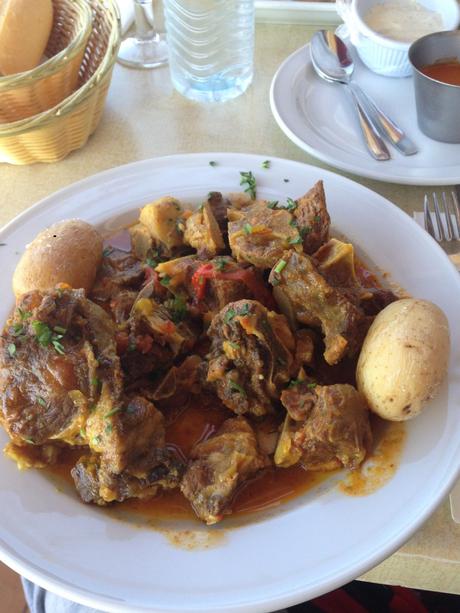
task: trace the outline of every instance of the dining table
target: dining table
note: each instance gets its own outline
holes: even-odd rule
[[[345,174],[320,162],[300,149],[287,138],[276,124],[270,109],[269,98],[270,83],[277,68],[288,55],[306,43],[320,24],[290,23],[260,23],[256,24],[255,71],[253,83],[244,95],[223,104],[206,104],[190,101],[174,91],[167,66],[148,71],[138,71],[116,65],[105,108],[99,127],[85,146],[57,163],[20,166],[0,164],[0,227],[16,216],[53,192],[101,171],[140,160],[179,153],[206,152],[230,152],[253,153],[290,159],[317,166],[319,179],[323,168]],[[452,520],[449,501],[446,497],[427,521],[404,546],[380,564],[361,576],[360,580],[456,594],[460,594],[460,525]],[[403,185],[367,179],[354,175],[347,176],[387,198],[409,215],[422,208],[423,196],[431,187]],[[82,211],[86,204],[81,201]]]

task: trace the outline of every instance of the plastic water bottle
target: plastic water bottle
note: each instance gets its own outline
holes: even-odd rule
[[[253,73],[254,29],[254,0],[164,0],[164,11],[172,81],[176,89],[186,97],[201,101],[226,101],[243,93],[252,81]]]

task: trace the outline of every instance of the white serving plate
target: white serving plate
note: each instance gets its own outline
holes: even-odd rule
[[[101,610],[184,613],[247,613],[271,611],[323,594],[362,574],[398,549],[425,520],[452,488],[460,466],[460,277],[438,245],[406,214],[377,194],[341,176],[295,162],[273,158],[270,170],[262,170],[262,162],[270,156],[213,153],[175,156],[148,160],[106,171],[53,194],[19,216],[0,232],[2,266],[0,318],[4,322],[13,304],[10,279],[24,246],[42,229],[62,218],[79,217],[107,230],[135,219],[138,207],[167,193],[199,203],[210,190],[239,191],[239,171],[254,171],[260,197],[271,199],[301,196],[317,179],[323,178],[334,227],[355,242],[381,268],[392,273],[392,279],[414,295],[435,301],[446,313],[451,324],[452,356],[448,382],[426,412],[407,425],[408,436],[398,471],[390,482],[369,497],[355,498],[344,495],[331,483],[231,529],[232,519],[210,529],[193,524],[197,537],[215,546],[190,550],[172,546],[163,532],[118,521],[103,510],[82,504],[71,490],[58,491],[41,471],[18,472],[13,462],[0,457],[0,559],[16,571],[60,595]],[[170,530],[182,529],[185,525],[172,522]],[[2,431],[0,443],[7,441]]]
[[[437,142],[424,135],[419,129],[417,123],[412,78],[392,78],[379,76],[366,69],[355,55],[356,69],[354,77],[364,90],[371,95],[383,110],[401,126],[419,147],[419,154],[405,157],[389,145],[392,160],[379,162],[370,157],[364,145],[352,105],[343,86],[325,82],[317,76],[311,63],[308,44],[292,54],[281,64],[272,81],[270,93],[271,110],[279,126],[292,142],[315,157],[333,166],[360,176],[396,183],[416,185],[449,185],[460,183],[460,145]]]

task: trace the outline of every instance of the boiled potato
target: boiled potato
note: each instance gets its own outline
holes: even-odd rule
[[[76,289],[82,288],[89,292],[94,282],[102,257],[103,241],[101,235],[89,224],[76,218],[59,222],[42,231],[27,247],[18,264],[13,276],[13,289],[16,296],[35,289],[42,290],[52,288],[59,283],[65,283]]]
[[[395,421],[402,421],[412,418],[420,412],[424,404],[433,397],[446,374],[448,365],[450,345],[448,321],[441,309],[428,301],[416,299],[403,299],[390,304],[377,315],[366,336],[359,358],[357,368],[357,386],[367,399],[370,409],[384,419]]]
[[[183,245],[183,237],[178,227],[182,217],[182,210],[179,201],[172,197],[163,197],[147,205],[141,209],[139,221],[147,227],[153,239],[162,243],[169,249]]]

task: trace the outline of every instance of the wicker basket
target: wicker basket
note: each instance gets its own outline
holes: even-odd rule
[[[62,159],[72,151],[82,147],[96,128],[101,116],[120,42],[120,18],[115,0],[86,0],[92,11],[92,30],[83,57],[79,74],[80,88],[56,106],[33,117],[7,124],[0,124],[0,161],[15,164],[28,164],[36,162],[54,162]]]
[[[49,59],[32,70],[0,78],[0,123],[10,122],[29,117],[53,107],[70,95],[77,88],[80,66],[91,29],[91,13],[87,0],[53,0],[53,26],[45,53]]]

